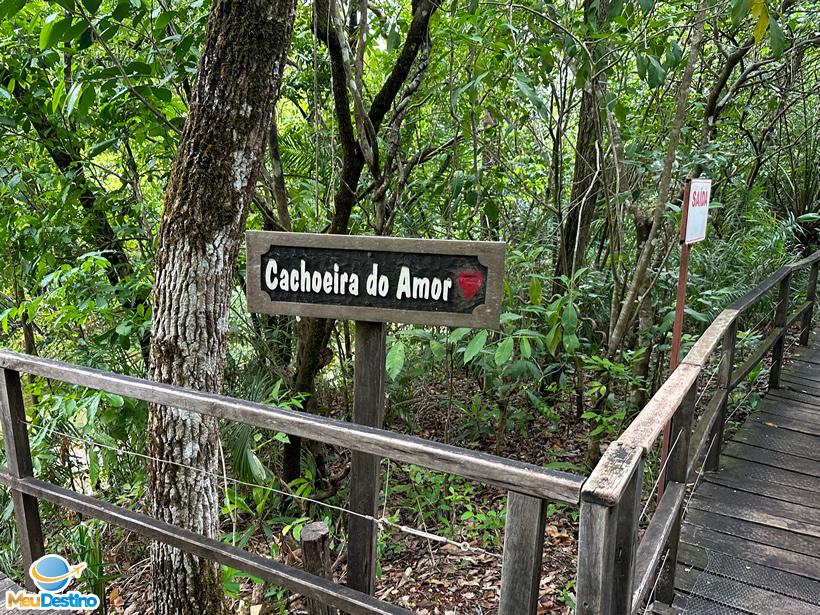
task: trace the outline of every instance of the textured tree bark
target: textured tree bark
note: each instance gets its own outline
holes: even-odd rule
[[[292,30],[295,0],[214,1],[188,115],[166,192],[156,264],[151,350],[151,375],[155,380],[210,391],[222,389],[229,302],[237,255],[271,123]],[[205,472],[216,473],[220,464],[218,420],[165,406],[151,406],[149,422],[150,453],[160,460],[150,465],[150,512],[157,518],[210,537],[218,537],[219,495],[217,481]],[[155,615],[209,615],[225,612],[219,566],[165,545],[153,544],[151,550],[154,609]]]

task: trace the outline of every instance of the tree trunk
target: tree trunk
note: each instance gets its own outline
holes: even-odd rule
[[[151,375],[156,381],[216,392],[221,391],[227,343],[228,308],[246,215],[260,168],[291,35],[295,5],[293,0],[229,2],[214,0],[190,108],[166,192],[156,264],[151,350]],[[150,511],[154,517],[212,538],[218,538],[220,500],[216,475],[220,457],[217,419],[163,406],[151,405],[149,423],[150,451],[159,460],[150,465]],[[220,566],[156,542],[151,549],[154,615],[218,614],[224,611]]]
[[[342,152],[342,166],[338,186],[334,196],[334,209],[329,233],[334,234],[347,234],[353,206],[356,202],[358,185],[364,169],[365,160],[355,137],[342,55],[342,47],[334,29],[327,26],[328,5],[326,0],[317,0],[315,34],[327,46],[330,59],[334,104],[338,125],[337,129]],[[370,123],[376,134],[404,84],[428,35],[429,20],[438,6],[429,0],[415,0],[412,4],[413,16],[401,51],[389,75],[373,99],[368,114]],[[301,320],[297,333],[296,369],[293,381],[292,391],[309,394],[305,410],[309,412],[316,406],[313,397],[316,376],[322,366],[328,363],[326,349],[335,321],[324,319],[306,318]],[[301,475],[301,439],[291,436],[283,451],[283,477],[288,483]]]
[[[553,286],[553,293],[561,293],[564,289],[559,277],[565,275],[570,278],[582,267],[589,239],[589,228],[594,216],[596,203],[601,184],[603,161],[601,152],[602,130],[600,118],[600,102],[605,83],[605,76],[595,76],[599,69],[597,63],[601,45],[592,43],[592,59],[594,63],[589,69],[591,77],[583,92],[579,114],[570,204],[562,227]],[[590,0],[584,0],[585,22],[595,26],[602,23],[610,2],[605,0],[594,3]]]

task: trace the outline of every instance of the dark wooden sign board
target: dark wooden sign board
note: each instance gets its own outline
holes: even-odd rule
[[[354,394],[353,423],[382,428],[385,394],[386,322],[498,329],[503,288],[505,244],[500,242],[463,241],[248,231],[246,235],[247,255],[247,298],[249,312],[355,320]],[[353,451],[350,484],[350,514],[348,525],[348,586],[373,595],[375,588],[377,525],[362,515],[378,518],[378,498],[380,487],[380,460],[379,456]]]
[[[246,233],[247,247],[247,294],[249,311],[259,313],[282,314],[365,321],[493,328],[499,327],[505,247],[501,242],[461,241],[250,231]]]

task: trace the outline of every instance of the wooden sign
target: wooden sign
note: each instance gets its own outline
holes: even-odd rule
[[[686,244],[692,244],[704,240],[706,235],[711,188],[711,180],[707,179],[692,179],[690,182],[686,220],[685,235],[684,240]]]
[[[246,235],[247,251],[247,291],[248,307],[251,312],[382,322],[392,322],[485,328],[497,328],[499,324],[505,250],[504,242],[452,241],[382,237],[248,231]]]

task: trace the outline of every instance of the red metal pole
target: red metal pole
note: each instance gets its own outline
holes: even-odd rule
[[[684,190],[682,214],[680,230],[680,262],[675,314],[673,329],[671,354],[670,359],[670,374],[675,370],[679,363],[684,312],[686,296],[686,290],[690,247],[685,241],[688,218],[690,187],[690,182],[687,180]],[[664,467],[669,454],[671,436],[670,429],[672,422],[668,422],[664,429],[660,466],[662,470],[659,478],[657,494],[657,502],[659,502],[664,492],[666,481],[666,472]]]

